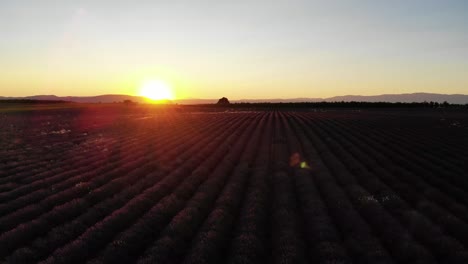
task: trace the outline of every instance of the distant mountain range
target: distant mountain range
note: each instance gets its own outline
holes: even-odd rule
[[[424,93],[412,93],[410,94],[387,94],[371,96],[352,95],[329,97],[331,98],[302,98],[280,99],[252,99],[230,100],[233,103],[237,103],[244,102],[248,103],[269,102],[273,103],[288,102],[320,102],[325,101],[329,102],[340,101],[351,101],[374,102],[418,102],[431,101],[440,103],[445,101],[456,104],[468,104],[468,95],[458,94],[446,94]],[[41,95],[22,97],[0,97],[0,100],[5,99],[20,99],[43,100],[59,100],[83,103],[102,103],[121,102],[125,100],[130,100],[141,103],[146,102],[145,98],[140,96],[118,95],[108,94],[110,95],[88,96],[66,96],[62,97],[53,95]],[[180,104],[211,104],[216,103],[218,99],[180,99],[172,101],[175,103]]]

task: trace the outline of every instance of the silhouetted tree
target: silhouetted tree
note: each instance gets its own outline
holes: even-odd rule
[[[223,97],[219,99],[217,103],[219,105],[226,105],[230,104],[229,100],[225,97]]]
[[[131,100],[127,99],[128,100],[124,100],[123,103],[128,106],[137,104]]]

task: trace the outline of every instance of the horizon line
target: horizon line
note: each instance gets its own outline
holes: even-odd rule
[[[293,100],[302,99],[327,99],[337,97],[347,97],[351,96],[366,97],[389,96],[398,95],[414,95],[419,94],[434,95],[457,96],[468,96],[468,94],[455,93],[453,94],[440,93],[422,92],[414,92],[410,93],[395,93],[373,94],[371,95],[353,94],[338,95],[326,97],[304,97],[272,98],[249,98],[231,99],[225,96],[220,96],[227,98],[234,101],[247,100],[282,100],[295,99]],[[41,94],[21,96],[16,96],[0,95],[0,98],[17,98],[38,97],[42,96],[61,97],[76,97],[80,98],[87,97],[115,96],[126,96],[140,98],[146,98],[140,95],[122,94],[116,94],[108,93],[110,94],[86,95],[67,95],[45,94]],[[185,100],[217,100],[220,98],[175,98],[170,101]]]

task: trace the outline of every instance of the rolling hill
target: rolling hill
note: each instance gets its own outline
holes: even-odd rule
[[[352,95],[338,96],[326,98],[300,98],[278,99],[250,99],[230,100],[234,103],[245,102],[249,103],[268,102],[276,103],[285,102],[316,102],[325,101],[329,102],[340,101],[352,101],[375,102],[428,102],[432,101],[440,103],[446,101],[455,104],[468,104],[468,95],[460,94],[446,94],[424,93],[411,93],[409,94],[386,94],[369,96],[357,95]],[[23,97],[0,97],[0,99],[22,99],[45,100],[60,100],[84,103],[104,103],[121,102],[125,100],[130,100],[141,103],[145,102],[145,98],[140,96],[123,95],[115,94],[106,94],[108,95],[88,96],[66,96],[44,95],[39,95]],[[172,101],[178,104],[209,104],[216,103],[217,99],[195,99],[180,99]]]

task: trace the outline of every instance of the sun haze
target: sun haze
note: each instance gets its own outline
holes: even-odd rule
[[[366,95],[409,92],[468,93],[468,1],[405,0],[385,1],[355,0],[343,1],[296,0],[210,1],[179,0],[171,1],[103,1],[1,0],[0,5],[0,96],[23,96],[36,94],[75,95],[124,94],[139,95],[142,80],[157,76],[171,84],[176,98],[218,98],[225,96],[231,99],[322,97],[352,94]]]
[[[173,100],[174,96],[172,91],[170,85],[165,82],[161,80],[151,80],[143,83],[139,95],[140,95],[149,99],[154,100]]]

